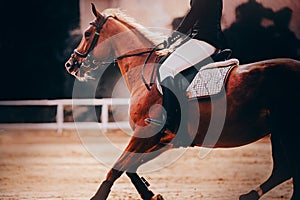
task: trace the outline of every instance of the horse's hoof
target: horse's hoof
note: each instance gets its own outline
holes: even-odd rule
[[[153,197],[152,198],[151,200],[164,200],[163,196],[159,194]]]
[[[259,196],[257,192],[253,190],[248,193],[240,196],[239,199],[240,200],[258,200],[259,198]]]

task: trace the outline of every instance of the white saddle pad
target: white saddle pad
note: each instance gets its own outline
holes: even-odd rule
[[[218,94],[222,89],[226,79],[227,75],[227,74],[233,67],[238,65],[239,61],[236,59],[230,59],[230,60],[212,63],[202,67],[195,77],[190,85],[187,89],[187,95],[189,98],[193,98],[206,97]]]

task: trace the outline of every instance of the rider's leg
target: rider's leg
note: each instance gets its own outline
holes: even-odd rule
[[[166,111],[166,121],[163,130],[164,135],[161,140],[164,144],[170,141],[175,137],[176,128],[180,125],[176,121],[178,118],[178,113],[175,111],[179,109],[178,102],[180,106],[180,104],[177,100],[176,94],[177,88],[174,82],[174,78],[177,74],[186,69],[196,64],[202,60],[208,57],[214,53],[216,48],[207,43],[202,41],[191,39],[176,49],[166,60],[162,65],[159,70],[160,78],[163,91],[163,106]],[[148,121],[157,121],[159,120],[150,120]]]
[[[169,76],[165,78],[161,83],[163,94],[163,106],[166,111],[166,121],[164,127],[164,128],[168,130],[172,133],[175,133],[177,128],[178,124],[176,123],[178,118],[178,113],[180,109],[180,102],[178,102],[178,96],[177,88],[175,84],[174,77],[170,76]]]
[[[160,80],[163,81],[166,77],[170,76],[174,77],[179,73],[190,67],[195,65],[204,59],[212,55],[216,50],[216,48],[206,42],[194,39],[191,39],[186,42],[177,48],[163,63],[160,67],[159,72],[160,76]]]

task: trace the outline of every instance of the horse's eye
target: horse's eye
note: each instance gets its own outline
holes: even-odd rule
[[[86,38],[90,37],[91,33],[89,32],[85,32],[84,37],[85,35],[85,39]]]

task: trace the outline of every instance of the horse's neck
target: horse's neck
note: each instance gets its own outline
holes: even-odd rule
[[[116,21],[115,29],[118,28],[118,33],[114,45],[115,56],[117,57],[131,54],[145,51],[153,48],[154,44],[138,32],[125,25],[120,22]],[[149,54],[143,54],[145,55],[133,56],[125,57],[119,60],[118,63],[121,72],[124,78],[130,92],[131,92],[138,87],[142,86],[143,84],[141,77],[142,71],[143,66]],[[146,77],[148,81],[148,69],[145,73]],[[149,61],[149,63],[153,63],[153,57]]]
[[[119,66],[123,77],[131,94],[137,90],[141,88],[146,89],[144,82],[142,80],[142,74],[143,74],[146,81],[149,82],[151,78],[155,79],[156,77],[156,70],[154,65],[155,61],[155,56],[152,56],[149,60],[146,66],[144,67],[145,62],[149,54],[146,54],[142,56],[135,56],[123,59],[117,63]],[[151,77],[152,75],[153,73],[153,77]]]

